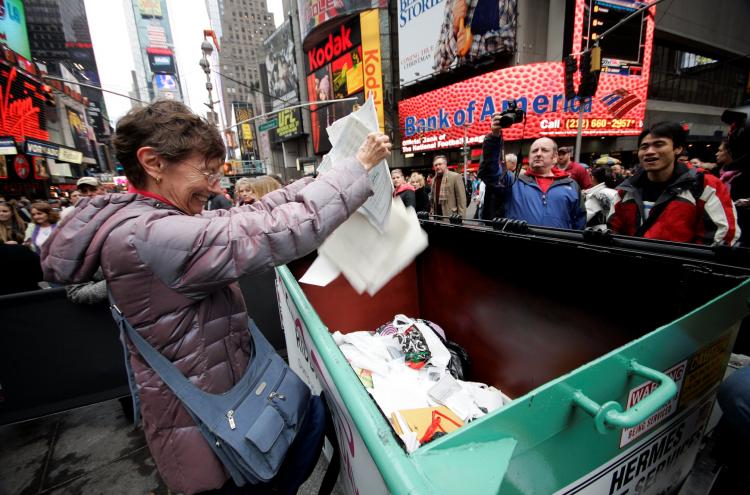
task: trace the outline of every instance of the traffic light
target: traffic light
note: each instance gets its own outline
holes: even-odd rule
[[[578,96],[582,98],[594,96],[597,90],[600,71],[601,68],[600,49],[597,47],[582,54],[580,63],[581,81],[578,90]],[[595,60],[594,50],[596,50],[598,55],[595,57],[599,60]]]
[[[569,55],[564,58],[565,82],[565,96],[566,100],[572,100],[576,95],[574,83],[574,76],[577,70],[577,63],[575,58],[573,55]]]

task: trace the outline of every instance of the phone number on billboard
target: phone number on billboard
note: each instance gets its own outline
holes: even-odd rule
[[[637,121],[636,119],[608,119],[584,118],[582,121],[582,129],[635,129]],[[565,119],[565,127],[568,129],[577,129],[578,125],[578,119]]]

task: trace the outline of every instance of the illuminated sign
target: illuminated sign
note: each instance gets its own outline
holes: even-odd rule
[[[367,97],[371,92],[374,96],[374,101],[381,133],[384,129],[383,91],[380,41],[379,18],[379,13],[376,9],[360,14],[361,21],[362,37],[362,46],[364,61],[365,92]]]
[[[149,65],[152,72],[157,73],[161,73],[172,74],[176,73],[176,69],[172,52],[168,49],[156,48],[150,47],[146,49],[149,61]]]
[[[34,178],[40,180],[48,180],[50,177],[50,173],[47,165],[46,158],[39,156],[33,156],[32,160],[34,167]]]
[[[631,0],[589,0],[588,8],[584,10],[584,24],[588,27],[583,35],[584,39],[588,38],[591,43],[598,41],[602,51],[602,72],[626,75],[640,75],[643,65],[645,38],[647,28],[646,11],[642,12],[620,25],[603,39],[599,40],[601,34],[620,22],[626,17],[644,5],[643,2]]]
[[[315,153],[320,154],[325,153],[332,148],[325,129],[335,121],[347,115],[358,105],[362,105],[369,94],[373,92],[376,109],[381,130],[384,122],[382,70],[380,39],[379,10],[369,10],[342,25],[333,27],[327,38],[307,52],[307,85],[310,102],[355,97],[357,101],[338,102],[321,106],[314,105],[310,107],[312,123],[312,139]]]
[[[45,142],[27,138],[24,143],[24,148],[25,154],[30,156],[50,158],[61,161],[71,163],[78,164],[82,163],[83,154],[79,151],[62,146],[55,143]]]
[[[348,51],[361,44],[361,35],[359,18],[358,17],[353,20],[336,28],[321,42],[307,52],[307,63],[306,70],[307,74],[316,71]]]
[[[155,74],[155,82],[158,90],[177,91],[177,81],[175,76],[171,74]]]
[[[363,10],[381,8],[387,8],[388,4],[387,0],[348,0],[343,2],[339,0],[298,0],[298,8],[300,20],[301,34],[303,40],[320,25],[330,20],[337,18],[346,16]]]
[[[0,3],[0,43],[6,44],[10,49],[31,61],[31,56],[25,17],[24,5],[22,0],[2,0]]]
[[[503,130],[503,137],[507,140],[531,139],[543,136],[553,137],[571,137],[576,135],[579,109],[583,106],[583,136],[611,136],[638,135],[642,129],[645,113],[654,29],[652,12],[646,19],[645,42],[640,73],[630,72],[626,75],[602,72],[596,95],[581,102],[578,98],[569,100],[564,97],[564,66],[562,62],[549,62],[512,67],[491,72],[399,102],[399,121],[404,153],[462,147],[465,139],[468,145],[481,143],[490,130],[491,115],[505,108],[508,100],[515,99],[527,113],[525,121]],[[584,7],[588,0],[577,0],[575,16],[573,52],[580,52],[582,45]]]
[[[13,155],[17,154],[17,149],[15,139],[11,136],[2,136],[0,139],[0,155]]]
[[[142,17],[162,17],[161,0],[138,0],[138,7]]]
[[[253,154],[254,149],[252,123],[247,121],[253,117],[253,111],[251,106],[247,103],[233,102],[232,105],[234,109],[236,123],[243,122],[238,126],[238,138],[240,147],[240,151],[243,156]]]
[[[0,134],[4,135],[13,136],[16,140],[21,141],[28,137],[32,137],[43,140],[50,139],[46,130],[46,119],[42,110],[45,104],[45,97],[39,82],[20,72],[16,68],[0,64]]]
[[[279,142],[284,141],[298,137],[303,134],[302,122],[299,109],[287,109],[281,111],[277,114],[278,126],[275,130],[272,131],[272,138],[274,142]]]

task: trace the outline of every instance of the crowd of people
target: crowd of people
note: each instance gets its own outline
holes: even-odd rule
[[[572,160],[573,147],[561,147],[551,138],[539,138],[531,144],[528,161],[519,167],[517,155],[507,154],[501,157],[503,150],[502,129],[497,115],[491,126],[492,131],[483,141],[482,156],[478,173],[470,173],[465,183],[462,175],[448,169],[448,159],[442,154],[433,157],[434,176],[425,177],[414,171],[407,182],[401,169],[392,170],[394,194],[418,212],[428,212],[438,217],[458,216],[486,220],[501,218],[522,221],[532,226],[581,230],[586,228],[607,229],[617,234],[669,241],[709,245],[749,245],[750,191],[750,171],[746,171],[750,139],[743,125],[733,126],[729,136],[719,147],[715,168],[687,157],[687,133],[678,122],[662,122],[646,127],[638,137],[638,165],[627,169],[618,163],[585,166]],[[467,216],[467,203],[473,206]]]
[[[66,201],[0,200],[0,259],[13,291],[30,290],[42,279],[68,286],[69,297],[79,303],[114,299],[124,318],[201,390],[216,394],[226,393],[249,367],[252,345],[246,327],[247,311],[237,281],[242,276],[292,261],[314,250],[373,193],[367,172],[391,154],[388,136],[373,132],[353,157],[334,165],[331,172],[285,185],[275,176],[238,179],[232,194],[220,187],[221,168],[226,151],[216,128],[176,101],[161,101],[129,112],[118,124],[114,145],[131,187],[126,195],[108,195],[95,177],[83,177]],[[687,141],[686,131],[676,122],[663,122],[648,126],[638,137],[638,168],[628,171],[617,165],[587,168],[571,160],[574,150],[545,137],[531,143],[528,167],[520,166],[514,154],[503,155],[502,129],[497,115],[484,142],[479,170],[466,185],[461,175],[449,170],[445,154],[433,157],[434,177],[392,169],[393,195],[410,208],[442,217],[467,215],[467,205],[475,201],[477,219],[508,218],[537,226],[568,229],[607,228],[618,234],[681,242],[731,246],[744,243],[750,205],[750,172],[746,172],[750,141],[750,131],[736,125],[718,152],[715,172],[679,160]],[[128,340],[124,339],[133,397],[139,397],[147,442],[163,479],[171,489],[187,493],[216,490],[235,494],[236,487],[197,427],[191,415]],[[313,467],[287,464],[287,476],[274,483],[302,483]],[[306,423],[299,430],[320,435],[320,426]]]
[[[75,211],[76,206],[81,198],[88,198],[105,195],[107,191],[97,178],[88,176],[79,179],[75,190],[70,192],[69,196],[47,200],[30,200],[23,196],[18,199],[7,200],[0,196],[0,245],[3,260],[2,265],[8,269],[3,272],[15,274],[0,286],[0,294],[7,294],[49,287],[42,279],[39,259],[43,246],[60,223]],[[284,187],[280,177],[267,175],[253,178],[245,177],[238,179],[233,190],[222,189],[209,197],[205,204],[205,210],[228,209],[236,206],[251,205],[270,192]],[[106,286],[102,284],[104,278],[98,272],[89,283],[68,285],[68,296],[73,302],[86,303],[94,303],[106,299]]]

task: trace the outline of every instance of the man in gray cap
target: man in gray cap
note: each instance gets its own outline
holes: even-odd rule
[[[99,195],[104,195],[106,191],[97,178],[93,177],[87,177],[80,177],[77,182],[77,189],[83,197],[93,197]],[[75,205],[73,205],[63,209],[61,212],[60,220],[67,218],[75,210]]]
[[[99,180],[93,177],[83,177],[77,180],[77,187],[83,196],[87,197],[91,197],[105,194],[105,191]]]

